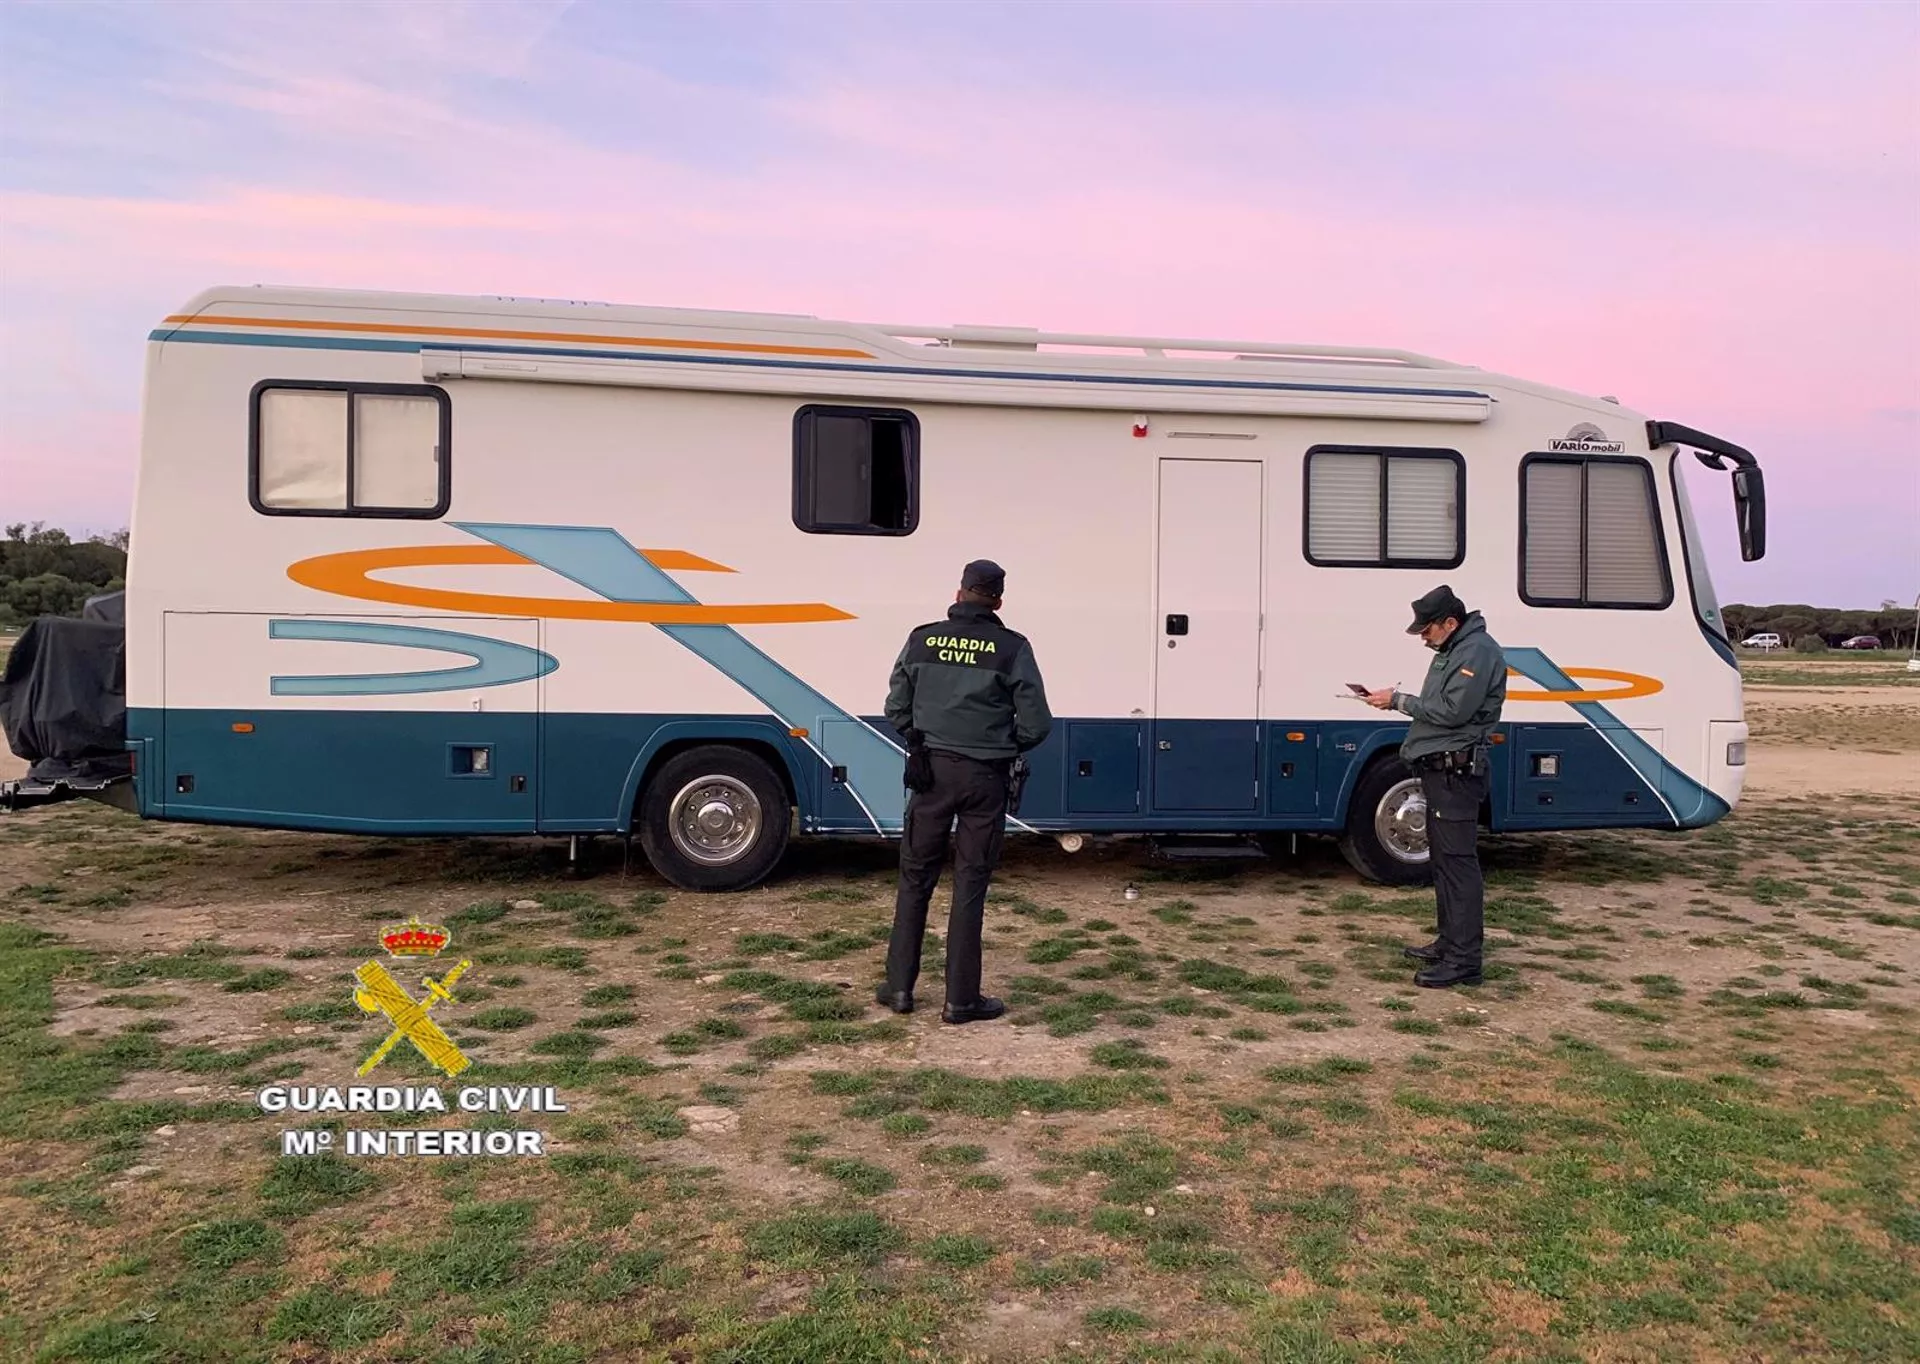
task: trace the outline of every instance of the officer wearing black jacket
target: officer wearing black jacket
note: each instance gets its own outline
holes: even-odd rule
[[[1421,783],[1427,807],[1427,834],[1435,881],[1438,933],[1429,945],[1405,948],[1406,955],[1427,964],[1414,977],[1416,985],[1438,988],[1481,983],[1483,964],[1484,885],[1476,849],[1479,812],[1489,787],[1489,738],[1499,719],[1506,695],[1507,664],[1502,648],[1487,631],[1480,612],[1471,612],[1444,583],[1413,603],[1413,619],[1405,633],[1418,634],[1435,655],[1418,697],[1391,688],[1373,692],[1365,698],[1377,708],[1397,710],[1413,718],[1400,752]]]
[[[895,662],[884,714],[908,745],[906,781],[911,791],[905,812],[898,892],[885,981],[876,993],[877,1002],[899,1013],[911,1012],[929,903],[948,851],[950,826],[954,831],[955,872],[946,946],[946,996],[941,1018],[954,1024],[997,1018],[1006,1011],[1002,1000],[980,994],[982,922],[989,881],[1001,852],[1012,762],[1047,738],[1052,723],[1039,670],[1028,640],[999,620],[1005,572],[990,560],[968,562],[946,619],[914,627]]]

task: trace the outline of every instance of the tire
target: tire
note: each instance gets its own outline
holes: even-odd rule
[[[752,887],[773,871],[787,848],[792,807],[779,776],[764,759],[745,749],[728,745],[705,745],[674,755],[655,772],[640,797],[636,820],[642,849],[655,870],[677,887],[704,892],[736,891]]]
[[[1427,849],[1425,800],[1418,779],[1397,755],[1390,755],[1371,764],[1362,775],[1350,802],[1345,831],[1338,841],[1343,856],[1367,880],[1387,885],[1412,886],[1432,884],[1432,869]]]

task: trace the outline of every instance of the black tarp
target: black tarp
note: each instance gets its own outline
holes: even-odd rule
[[[14,645],[0,680],[0,723],[12,753],[30,763],[29,778],[36,780],[104,778],[129,771],[131,759],[124,746],[126,726],[124,630],[123,624],[45,615],[30,623]]]
[[[125,595],[123,590],[89,597],[83,606],[81,619],[125,626]]]

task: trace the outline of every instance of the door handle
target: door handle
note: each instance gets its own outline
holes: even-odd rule
[[[1166,618],[1166,634],[1176,636],[1183,636],[1188,633],[1189,625],[1189,617],[1184,614],[1169,614]]]
[[[1160,751],[1170,751],[1172,747],[1170,740],[1160,739],[1157,746]]]

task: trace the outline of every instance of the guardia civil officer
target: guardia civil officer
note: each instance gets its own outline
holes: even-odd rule
[[[1404,949],[1407,956],[1428,963],[1413,977],[1417,985],[1438,988],[1478,983],[1482,980],[1484,885],[1477,855],[1478,814],[1489,784],[1488,742],[1505,701],[1507,665],[1502,649],[1489,633],[1479,612],[1470,612],[1448,586],[1442,585],[1412,603],[1414,618],[1406,633],[1418,635],[1436,654],[1417,698],[1393,688],[1370,692],[1365,699],[1376,708],[1397,710],[1413,717],[1400,752],[1422,784],[1427,810],[1427,833],[1436,891],[1438,932],[1434,942]]]
[[[990,560],[965,564],[954,603],[943,620],[914,627],[894,664],[884,714],[908,745],[906,780],[908,785],[895,916],[888,953],[886,981],[876,993],[877,1002],[899,1013],[911,1012],[929,903],[948,851],[951,826],[955,866],[946,948],[944,1021],[955,1024],[1000,1017],[1005,1003],[980,993],[982,920],[988,885],[1001,853],[1012,761],[1045,740],[1052,723],[1039,670],[1028,640],[1000,621],[1005,572]]]

